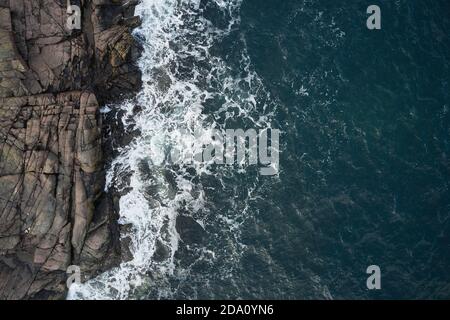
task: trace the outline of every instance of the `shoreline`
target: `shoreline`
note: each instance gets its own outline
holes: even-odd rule
[[[82,13],[81,30],[67,30],[67,7],[46,0],[42,7],[30,0],[16,1],[0,0],[0,34],[3,40],[0,46],[0,111],[2,144],[0,153],[0,299],[65,299],[67,291],[66,283],[68,266],[80,266],[83,281],[121,263],[121,256],[118,214],[114,208],[114,195],[105,192],[105,167],[111,155],[111,141],[104,135],[110,125],[100,112],[102,106],[122,100],[140,89],[141,75],[136,63],[141,50],[131,33],[140,23],[140,18],[133,15],[138,1],[71,1],[72,5],[79,5]]]

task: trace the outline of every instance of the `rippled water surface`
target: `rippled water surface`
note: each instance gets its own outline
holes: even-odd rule
[[[444,0],[424,1],[414,0],[378,1],[382,11],[382,31],[369,31],[366,27],[368,1],[283,0],[143,0],[137,11],[144,23],[136,33],[145,48],[139,64],[143,72],[144,86],[136,98],[114,107],[125,111],[124,125],[138,130],[139,134],[128,147],[120,149],[108,172],[108,187],[131,188],[120,200],[120,223],[125,226],[122,237],[130,241],[131,260],[83,285],[72,288],[68,298],[125,299],[222,298],[332,299],[353,298],[449,298],[450,294],[450,101],[449,97],[450,65],[450,2]],[[280,172],[277,176],[261,176],[257,166],[225,166],[192,164],[174,165],[165,163],[169,148],[181,140],[180,130],[199,130],[270,127],[282,130]],[[382,269],[382,290],[375,292],[366,289],[366,268],[374,263]],[[188,141],[187,145],[195,149],[196,141]]]

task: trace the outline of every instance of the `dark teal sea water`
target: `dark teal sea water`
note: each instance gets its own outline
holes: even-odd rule
[[[281,176],[258,190],[261,199],[251,203],[251,210],[258,213],[243,224],[243,242],[249,246],[232,278],[237,284],[233,291],[210,289],[220,297],[261,298],[450,298],[450,35],[450,2],[445,0],[424,1],[416,0],[381,1],[279,0],[244,0],[241,10],[242,25],[216,50],[233,62],[233,46],[240,42],[235,39],[244,39],[253,66],[265,85],[282,107],[276,113],[276,121],[282,132]],[[374,292],[366,289],[366,268],[371,264],[379,265],[382,272],[382,290]],[[379,4],[382,14],[382,31],[369,31],[366,27],[366,8],[372,4]]]
[[[450,0],[348,0],[143,0],[138,10],[144,24],[136,36],[143,43],[144,53],[140,65],[144,75],[144,87],[135,100],[122,104],[125,128],[140,135],[114,161],[108,174],[109,185],[117,188],[125,183],[120,204],[121,223],[125,225],[122,236],[129,242],[133,259],[79,289],[79,298],[195,299],[383,299],[450,298]],[[230,167],[160,164],[168,146],[176,142],[178,129],[213,128],[264,128],[268,126],[281,130],[280,174],[275,176],[260,176],[258,167]],[[381,7],[382,29],[371,31],[366,28],[366,8],[373,3]],[[366,268],[377,264],[381,270],[381,290],[369,291],[366,286]]]

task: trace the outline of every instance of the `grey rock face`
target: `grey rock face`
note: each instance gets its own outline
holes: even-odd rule
[[[66,0],[0,0],[0,299],[60,299],[65,297],[68,265],[80,265],[84,277],[90,277],[117,264],[120,259],[120,246],[118,238],[117,214],[109,196],[104,193],[104,162],[102,132],[102,120],[99,113],[99,105],[140,87],[140,74],[135,64],[140,50],[131,35],[131,29],[139,25],[139,19],[133,16],[136,2],[116,0],[70,1],[82,8],[82,30],[67,30]]]

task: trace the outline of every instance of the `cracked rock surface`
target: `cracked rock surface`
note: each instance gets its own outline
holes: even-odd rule
[[[78,5],[82,12],[82,30],[67,30],[67,0],[0,0],[0,299],[63,299],[66,295],[67,268],[71,265],[80,265],[83,278],[88,278],[119,263],[121,252],[118,233],[117,217],[111,197],[104,193],[104,145],[102,121],[98,106],[140,87],[140,73],[135,64],[140,50],[130,32],[141,23],[134,15],[135,1],[109,0],[71,1],[71,5]]]

